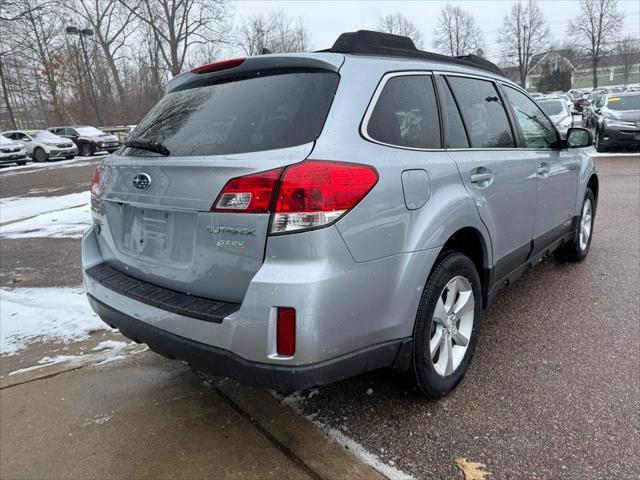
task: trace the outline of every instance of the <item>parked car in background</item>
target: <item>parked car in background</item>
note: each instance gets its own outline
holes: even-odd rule
[[[64,127],[55,127],[49,128],[49,131],[73,141],[77,146],[81,155],[86,156],[90,156],[99,151],[106,151],[111,154],[120,147],[120,143],[117,137],[106,133],[92,126],[66,126]]]
[[[545,94],[540,98],[549,99],[559,99],[563,101],[567,105],[568,109],[571,113],[575,112],[575,106],[573,101],[573,97],[569,94],[562,92],[554,92],[552,93]],[[540,99],[535,100],[541,100]]]
[[[536,101],[554,124],[563,138],[566,138],[568,129],[573,126],[573,117],[571,111],[570,111],[566,101],[558,97],[545,97]]]
[[[595,131],[594,137],[597,151],[603,152],[612,147],[624,147],[634,149],[640,149],[640,92],[608,93],[599,97],[592,114],[591,123]]]
[[[25,165],[27,161],[26,150],[23,144],[0,134],[0,165],[16,163],[18,165]]]
[[[543,97],[544,95],[542,93],[538,92],[531,92],[528,94],[532,97],[530,98],[538,99]]]
[[[302,389],[385,367],[407,372],[426,396],[437,399],[455,388],[469,366],[481,329],[482,313],[495,295],[552,251],[564,260],[580,262],[588,255],[598,195],[596,167],[585,148],[592,144],[588,129],[571,128],[566,141],[532,98],[488,60],[470,55],[461,59],[418,51],[408,37],[361,31],[340,35],[333,48],[319,53],[251,57],[214,62],[172,78],[162,99],[138,125],[125,147],[99,164],[91,183],[93,227],[84,234],[81,255],[85,289],[92,307],[105,322],[129,338],[148,344],[151,350],[189,363],[195,369],[277,389]]]
[[[130,134],[133,129],[129,126],[111,126],[107,127],[101,127],[100,130],[107,134],[112,135],[117,138],[120,144],[124,143],[128,139]]]
[[[78,152],[77,147],[68,139],[56,135],[46,130],[14,130],[12,131],[2,132],[2,135],[24,144],[27,155],[38,162],[44,162],[54,158],[59,158],[72,159]]]

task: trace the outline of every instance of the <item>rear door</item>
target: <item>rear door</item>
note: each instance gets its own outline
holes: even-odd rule
[[[570,230],[572,218],[575,213],[575,201],[577,189],[577,159],[570,150],[560,148],[560,139],[556,130],[552,123],[538,106],[522,92],[508,85],[503,85],[503,89],[510,104],[519,127],[524,145],[523,154],[535,163],[538,191],[533,238],[534,236],[534,254],[544,249],[552,242]]]
[[[536,205],[537,186],[534,160],[517,148],[514,136],[502,98],[494,82],[485,78],[449,74],[440,82],[447,121],[447,131],[448,151],[457,164],[465,186],[474,199],[480,215],[490,234],[493,248],[495,278],[500,279],[526,260],[530,252]]]
[[[103,255],[112,266],[140,279],[172,289],[222,301],[241,302],[253,276],[262,265],[270,218],[269,213],[253,211],[253,202],[261,196],[268,198],[284,166],[305,160],[313,148],[313,143],[321,131],[338,84],[337,69],[300,68],[296,69],[262,68],[256,71],[248,70],[234,76],[200,76],[191,74],[194,86],[182,83],[179,89],[167,94],[139,124],[130,137],[162,143],[170,153],[163,155],[139,148],[126,147],[102,164],[99,199],[94,199],[94,215],[104,226],[100,241]],[[252,176],[244,185],[250,185],[248,196],[247,211],[213,211],[219,195],[231,179]],[[243,193],[235,197],[243,200]]]

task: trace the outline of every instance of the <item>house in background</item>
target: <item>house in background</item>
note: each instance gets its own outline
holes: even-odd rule
[[[565,91],[574,88],[583,88],[588,89],[593,88],[592,73],[589,59],[578,56],[573,49],[554,49],[532,57],[530,72],[526,82],[525,88],[530,91],[539,91],[544,92],[560,90]],[[628,78],[626,82],[624,77],[625,65],[625,60],[621,55],[614,54],[601,58],[598,70],[598,87],[606,86],[632,84],[640,84],[640,61],[629,66]],[[506,76],[515,82],[520,83],[518,67],[502,67],[502,69]]]

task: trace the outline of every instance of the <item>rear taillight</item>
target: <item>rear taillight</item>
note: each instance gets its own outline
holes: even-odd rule
[[[240,213],[266,213],[273,211],[271,233],[275,234],[299,231],[326,226],[334,222],[362,200],[378,181],[377,171],[372,166],[339,162],[310,160],[287,167],[235,178],[228,182],[214,204],[213,210]]]
[[[285,170],[279,186],[272,224],[271,233],[284,233],[325,226],[334,222],[361,201],[378,181],[377,171],[372,166],[328,161],[306,161],[290,166]]]
[[[237,58],[217,61],[197,67],[191,70],[192,73],[199,74],[208,73],[216,71],[224,70],[237,67],[246,61],[246,57],[240,57],[242,58]]]
[[[230,180],[225,186],[222,192],[214,204],[213,211],[220,211],[246,213],[268,213],[276,185],[284,169],[280,168],[242,177],[238,177]]]
[[[277,346],[276,350],[279,355],[291,356],[295,354],[296,312],[294,308],[286,307],[277,307],[277,322],[276,329],[277,333],[276,337],[277,341]]]
[[[97,197],[101,196],[100,195],[100,171],[99,167],[97,167],[92,178],[91,183],[90,190],[91,194]]]

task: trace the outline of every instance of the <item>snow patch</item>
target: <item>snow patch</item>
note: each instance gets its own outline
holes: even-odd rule
[[[86,191],[84,192],[75,193],[59,196],[16,197],[0,198],[0,223],[4,223],[13,222],[17,220],[22,220],[49,212],[58,211],[89,204],[90,200],[90,193]]]
[[[91,225],[92,221],[89,204],[61,211],[45,213],[32,218],[12,223],[8,225],[0,226],[0,237],[11,239],[39,237],[49,237],[53,238],[72,237],[80,238]]]
[[[0,292],[0,355],[14,355],[31,343],[38,341],[59,341],[68,342],[88,339],[90,333],[97,330],[111,330],[91,309],[82,288],[19,288],[11,290],[2,288]]]

